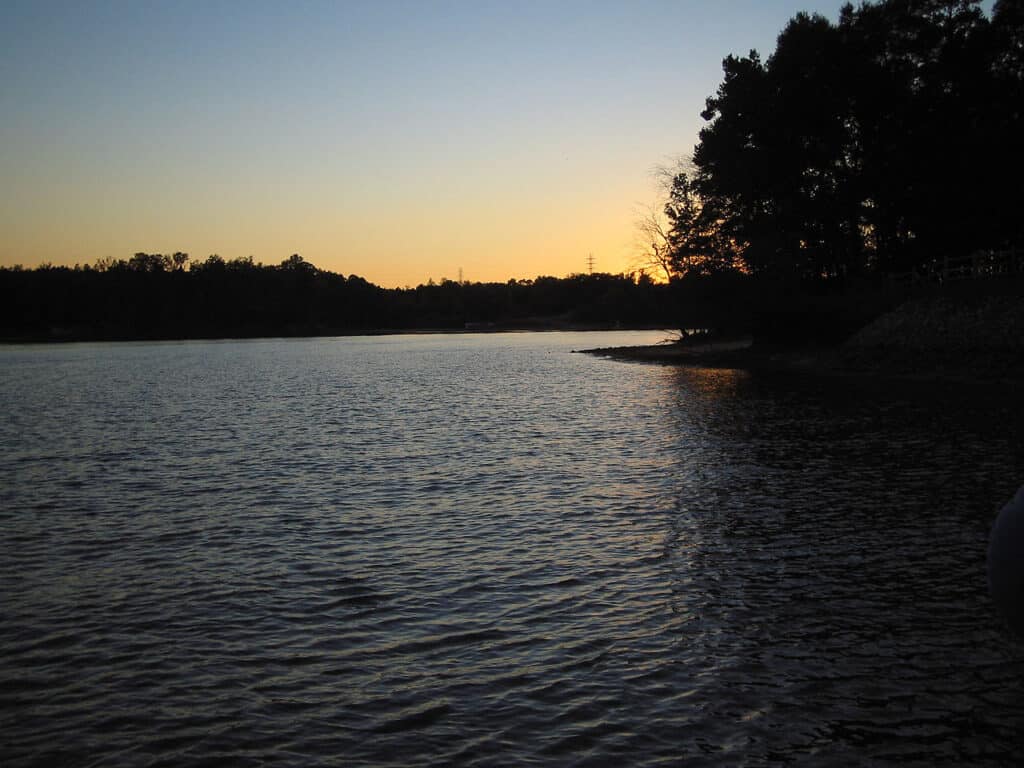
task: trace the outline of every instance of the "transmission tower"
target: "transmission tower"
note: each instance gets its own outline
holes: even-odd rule
[[[592,253],[590,253],[587,258],[588,274],[593,274],[594,258]]]

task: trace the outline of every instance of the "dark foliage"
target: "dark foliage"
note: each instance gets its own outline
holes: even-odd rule
[[[1024,193],[1024,1],[999,0],[987,17],[976,0],[884,0],[843,7],[837,24],[817,15],[797,14],[779,35],[774,52],[764,61],[756,51],[723,60],[723,81],[702,114],[707,123],[695,148],[691,168],[676,175],[665,211],[670,225],[665,244],[688,311],[723,328],[744,328],[768,339],[839,338],[900,297],[891,294],[892,280],[934,275],[947,263],[976,253],[1020,248],[1024,243],[1024,219],[1019,212]]]
[[[1024,233],[1019,208],[1024,190],[1021,107],[1024,103],[1024,2],[999,0],[988,18],[975,0],[887,0],[843,8],[837,24],[817,15],[797,14],[779,35],[776,49],[765,62],[756,52],[723,60],[724,79],[702,114],[708,122],[694,151],[692,173],[678,176],[667,212],[673,226],[670,238],[679,275],[739,264],[748,272],[789,280],[839,280],[918,269],[978,250],[1021,246]]]
[[[296,254],[275,267],[257,264],[250,258],[226,261],[215,254],[186,268],[189,256],[136,253],[130,260],[102,261],[93,266],[0,269],[0,336],[9,339],[150,339],[312,335],[424,329],[450,330],[473,329],[579,327],[631,327],[674,324],[667,286],[654,284],[649,279],[600,274],[491,283],[458,283],[449,280],[405,289],[383,289],[355,275],[347,277],[317,268]]]

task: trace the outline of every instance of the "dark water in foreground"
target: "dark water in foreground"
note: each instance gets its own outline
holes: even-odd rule
[[[984,548],[992,516],[1024,479],[1023,421],[1016,400],[1000,388],[839,378],[809,379],[625,364],[566,353],[573,348],[642,342],[652,335],[518,335],[16,347],[0,350],[0,763],[7,765],[724,765],[831,764],[1009,765],[1024,761],[1024,646],[1008,637],[993,616],[984,585]]]

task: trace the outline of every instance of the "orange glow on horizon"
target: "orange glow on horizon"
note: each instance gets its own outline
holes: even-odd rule
[[[304,210],[280,210],[275,217],[270,207],[250,212],[221,202],[219,220],[180,201],[167,199],[163,208],[166,219],[125,199],[123,206],[109,206],[90,219],[85,210],[70,210],[57,228],[42,207],[37,220],[23,220],[0,245],[0,265],[32,268],[43,263],[65,266],[93,264],[100,259],[127,259],[137,252],[161,253],[186,252],[194,264],[214,253],[227,260],[251,256],[255,262],[275,266],[296,252],[318,268],[348,276],[353,274],[386,288],[410,286],[459,277],[470,282],[502,282],[546,276],[562,277],[588,271],[588,254],[593,254],[595,273],[630,274],[643,268],[635,243],[631,206],[616,199],[600,200],[579,209],[565,202],[538,200],[506,200],[502,206],[475,204],[466,200],[452,201],[450,209],[437,205],[401,219],[373,211],[356,211],[356,217],[332,212],[332,201],[310,202]],[[32,229],[50,226],[51,239],[41,249],[34,241]],[[291,227],[274,226],[285,215],[298,220],[301,237],[292,236]],[[509,224],[513,218],[524,222],[517,226]]]

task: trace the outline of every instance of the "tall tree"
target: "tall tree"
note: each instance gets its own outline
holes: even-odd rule
[[[990,21],[976,0],[888,0],[843,8],[836,25],[817,15],[798,14],[786,26],[766,63],[756,53],[724,59],[724,79],[702,114],[707,122],[694,153],[695,173],[691,183],[706,208],[715,211],[721,232],[741,248],[746,265],[756,273],[815,279],[840,277],[872,269],[884,271],[926,268],[945,257],[1020,240],[1021,227],[1006,203],[1021,191],[1020,106],[1024,101],[1024,12],[1021,0],[1000,0]]]

